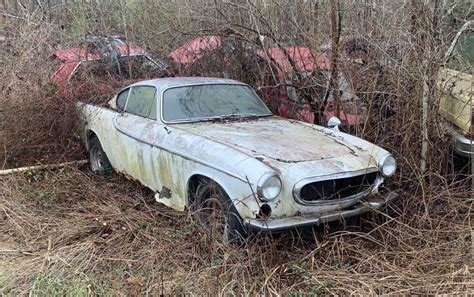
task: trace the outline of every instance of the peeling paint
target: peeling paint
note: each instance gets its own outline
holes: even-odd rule
[[[157,193],[155,197],[157,201],[175,209],[183,211],[188,205],[188,185],[191,177],[197,175],[208,177],[218,183],[226,192],[233,201],[236,208],[242,218],[255,218],[259,212],[262,202],[256,196],[258,180],[268,172],[277,173],[282,182],[281,194],[274,200],[266,203],[272,208],[271,218],[278,218],[335,211],[357,204],[357,200],[314,205],[302,205],[293,197],[293,188],[298,182],[310,178],[322,180],[327,176],[359,174],[365,170],[378,171],[377,162],[387,152],[371,143],[344,133],[313,125],[284,119],[279,117],[270,117],[244,121],[184,123],[169,124],[129,114],[120,114],[111,109],[85,104],[80,104],[86,131],[93,131],[97,136],[112,165],[116,171],[125,173]],[[379,177],[370,192],[375,194],[379,185],[383,182],[383,178]],[[161,80],[146,81],[162,88]]]

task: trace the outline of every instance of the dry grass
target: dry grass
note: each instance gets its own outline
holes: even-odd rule
[[[273,237],[261,236],[254,239],[244,248],[223,245],[195,227],[188,215],[176,212],[154,202],[152,194],[145,189],[119,176],[107,179],[91,174],[87,169],[66,168],[62,170],[5,177],[0,181],[0,264],[0,294],[15,295],[32,293],[37,294],[75,295],[88,294],[176,294],[181,293],[204,294],[300,294],[388,294],[467,293],[473,291],[471,204],[462,187],[450,186],[430,189],[426,200],[404,193],[405,212],[400,216],[392,219],[368,216],[341,224],[334,224],[297,233],[288,233]]]

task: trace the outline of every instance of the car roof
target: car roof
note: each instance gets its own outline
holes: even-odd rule
[[[329,70],[331,67],[330,58],[327,54],[320,52],[312,52],[309,48],[290,46],[283,48],[271,48],[266,51],[258,50],[257,53],[261,58],[270,60],[272,63],[276,63],[281,70],[286,73],[293,71],[293,67],[288,58],[289,56],[294,61],[296,70],[301,71]]]
[[[172,51],[168,56],[176,63],[187,66],[190,66],[205,55],[207,51],[213,50],[217,48],[221,45],[221,37],[212,35],[207,36],[202,36],[198,37],[186,42],[180,47]]]
[[[50,58],[56,58],[66,63],[70,62],[74,62],[90,60],[96,60],[100,58],[100,53],[98,49],[91,50],[87,50],[84,48],[70,48],[68,49],[55,51],[50,54]],[[137,45],[129,44],[120,44],[116,46],[122,56],[127,56],[140,55],[145,54],[145,50]]]
[[[212,84],[227,84],[242,85],[246,85],[245,83],[235,80],[222,78],[206,77],[173,77],[169,78],[161,78],[149,80],[141,81],[131,85],[132,86],[138,86],[142,85],[155,86],[159,92],[163,91],[169,88],[176,87],[195,85]]]

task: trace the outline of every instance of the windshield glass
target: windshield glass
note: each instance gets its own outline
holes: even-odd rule
[[[268,108],[252,90],[250,87],[243,85],[221,84],[209,84],[205,85],[197,85],[172,88],[165,91],[163,97],[163,120],[170,122],[207,120],[219,118],[225,118],[253,116],[267,116],[272,115]]]

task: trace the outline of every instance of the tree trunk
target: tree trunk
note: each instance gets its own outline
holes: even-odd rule
[[[339,8],[339,0],[331,0],[331,34],[332,38],[331,51],[331,64],[330,87],[330,91],[332,92],[333,98],[336,108],[336,116],[339,117],[340,115],[340,101],[338,79],[338,63],[339,49],[338,47],[339,43],[340,31],[340,27]]]

